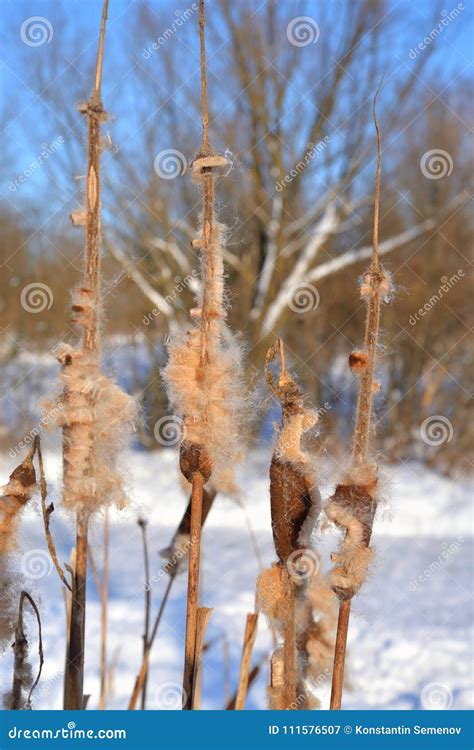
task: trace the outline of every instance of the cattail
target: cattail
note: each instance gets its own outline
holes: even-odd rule
[[[351,600],[364,583],[373,555],[370,545],[373,523],[378,501],[378,479],[377,466],[369,460],[369,442],[370,438],[373,395],[380,387],[375,377],[381,303],[390,294],[390,279],[380,265],[378,251],[381,161],[381,142],[376,113],[376,104],[381,83],[373,101],[373,114],[377,140],[377,164],[374,206],[373,247],[371,264],[361,283],[361,295],[367,306],[364,345],[362,350],[351,354],[349,361],[352,370],[360,375],[357,409],[352,451],[351,464],[343,479],[338,485],[325,510],[328,517],[344,534],[339,550],[331,556],[334,566],[330,573],[329,583],[340,601],[331,698],[331,709],[339,709],[341,705],[345,655]]]
[[[224,281],[223,246],[225,239],[225,228],[216,220],[215,189],[216,171],[227,164],[227,159],[214,153],[209,141],[209,121],[207,101],[204,0],[200,0],[199,24],[200,42],[202,120],[203,142],[193,162],[192,173],[200,187],[202,199],[202,211],[199,237],[192,244],[200,253],[202,280],[202,292],[196,308],[191,311],[194,325],[184,336],[170,342],[168,364],[163,374],[173,409],[183,420],[183,432],[180,450],[180,468],[183,475],[192,485],[192,499],[190,526],[191,545],[189,559],[185,659],[183,685],[185,710],[193,707],[194,674],[196,666],[196,636],[199,589],[200,545],[204,485],[212,478],[212,485],[218,491],[236,491],[235,466],[244,456],[240,437],[242,417],[242,380],[241,352],[226,325],[226,311],[224,305]]]
[[[273,538],[278,562],[260,574],[257,583],[257,600],[260,608],[275,626],[284,644],[275,650],[271,660],[271,676],[268,694],[271,708],[275,709],[303,707],[303,664],[305,656],[302,651],[301,628],[301,612],[304,607],[307,584],[319,567],[319,558],[309,546],[311,534],[320,510],[320,497],[312,458],[304,448],[302,442],[305,435],[317,422],[317,414],[305,407],[301,391],[286,370],[283,342],[279,339],[267,354],[265,372],[268,385],[281,403],[282,419],[270,467],[270,489]],[[270,365],[279,354],[280,360],[280,374],[276,382],[270,370]]]
[[[101,140],[100,131],[106,117],[102,102],[101,85],[108,0],[104,0],[101,23],[94,89],[88,101],[79,108],[87,119],[88,135],[86,193],[86,209],[73,215],[73,225],[84,226],[86,239],[84,255],[82,283],[72,292],[71,308],[72,318],[79,335],[79,341],[75,346],[63,345],[57,350],[57,358],[61,365],[60,379],[62,388],[56,423],[63,430],[63,503],[76,513],[76,561],[72,588],[70,626],[65,681],[65,709],[82,709],[84,704],[83,693],[85,620],[88,532],[91,515],[112,503],[121,508],[125,501],[121,478],[115,467],[119,441],[128,425],[132,423],[136,414],[136,404],[118,386],[103,375],[100,370],[101,334],[101,278],[100,261],[101,227],[100,174]]]

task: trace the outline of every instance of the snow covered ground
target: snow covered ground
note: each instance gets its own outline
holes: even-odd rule
[[[345,707],[367,709],[472,708],[472,526],[471,493],[468,483],[454,483],[416,464],[385,468],[388,500],[378,515],[373,541],[378,555],[372,575],[354,604],[350,630],[348,666],[350,688],[345,695]],[[218,497],[206,523],[203,542],[202,604],[214,608],[208,631],[203,680],[203,708],[222,708],[228,691],[235,689],[246,614],[254,609],[255,580],[259,568],[247,523],[249,519],[265,566],[275,558],[271,538],[267,474],[270,448],[255,453],[247,467],[242,496],[245,510],[229,498]],[[109,657],[116,662],[111,708],[126,708],[140,659],[143,622],[143,569],[140,533],[136,520],[139,514],[149,519],[154,608],[159,604],[167,580],[158,551],[168,545],[188,499],[179,489],[176,451],[169,449],[153,453],[129,451],[124,460],[132,493],[129,508],[112,516],[109,630]],[[40,603],[44,628],[45,662],[42,682],[36,693],[35,708],[60,708],[64,655],[64,605],[59,582],[46,554],[39,503],[24,511],[16,566],[28,575],[24,582]],[[178,707],[182,672],[186,577],[182,575],[176,580],[154,649],[149,690],[149,708]],[[100,627],[100,609],[94,582],[90,577],[87,621],[86,692],[91,694],[89,708],[97,707]],[[59,453],[48,452],[45,460],[51,498],[57,509],[51,520],[61,560],[67,560],[72,542],[71,526],[58,500]],[[247,708],[265,708],[266,667],[249,692]],[[270,651],[270,638],[265,622],[261,619],[254,652],[254,663]],[[1,664],[1,690],[9,689],[12,656],[7,652]],[[324,567],[337,540],[332,533],[322,535]],[[0,476],[5,482],[16,461],[7,455],[0,456]],[[101,525],[97,522],[91,541],[99,564],[101,557]],[[319,690],[323,708],[328,707],[329,680]],[[332,490],[329,470],[324,481],[324,497]]]

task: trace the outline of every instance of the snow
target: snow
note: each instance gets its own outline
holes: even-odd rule
[[[348,682],[344,708],[391,709],[443,707],[472,708],[472,607],[471,600],[472,520],[470,484],[446,479],[416,462],[383,469],[387,497],[376,521],[373,540],[377,558],[369,580],[353,604],[348,651]],[[246,614],[254,609],[255,581],[260,567],[247,523],[249,522],[265,567],[274,559],[271,535],[267,476],[270,447],[255,452],[242,475],[242,506],[230,498],[217,497],[203,533],[202,606],[214,607],[207,634],[203,676],[202,708],[222,708],[236,685]],[[168,545],[188,500],[180,486],[176,450],[168,449],[151,453],[130,449],[123,459],[131,499],[126,511],[112,513],[110,599],[108,641],[109,658],[116,663],[109,708],[126,708],[142,652],[144,586],[141,539],[136,520],[140,514],[149,520],[153,604],[156,612],[167,581],[158,551]],[[25,570],[34,555],[41,561],[34,576],[23,580],[40,605],[44,631],[45,659],[43,678],[36,692],[35,709],[61,707],[65,644],[64,640],[65,618],[60,582],[46,555],[39,501],[23,512],[16,568]],[[183,658],[186,576],[181,574],[174,584],[152,655],[148,708],[178,707]],[[100,605],[92,576],[88,582],[87,643],[85,692],[91,694],[89,708],[97,708],[99,683]],[[60,509],[60,454],[50,448],[45,455],[50,497],[56,506],[50,522],[61,561],[67,561],[73,541],[71,519]],[[249,693],[247,708],[265,708],[268,654],[272,643],[265,622],[261,618],[252,663],[265,658],[265,667]],[[337,540],[334,531],[317,532],[315,541],[322,551],[324,568]],[[1,665],[1,690],[8,689],[11,677],[11,649],[7,649]],[[101,519],[95,521],[91,542],[97,564],[101,562]],[[6,454],[0,457],[0,476],[6,480],[16,461]],[[317,689],[324,708],[329,707],[329,678]],[[324,497],[331,493],[334,471],[328,466],[324,481]],[[227,647],[230,659],[228,671],[225,658]],[[28,623],[33,634],[33,619]]]

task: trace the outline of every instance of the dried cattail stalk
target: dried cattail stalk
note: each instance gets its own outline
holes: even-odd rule
[[[164,567],[169,576],[168,583],[152,628],[147,639],[147,645],[144,649],[141,667],[136,679],[134,687],[128,706],[128,710],[134,710],[138,701],[138,697],[143,690],[147,680],[150,655],[172,587],[174,581],[180,570],[180,564],[187,557],[191,544],[191,497],[170,546],[160,553],[168,560]],[[216,494],[215,490],[211,487],[203,490],[203,500],[201,522],[203,526],[213,502]],[[146,590],[150,590],[148,578]]]
[[[300,652],[304,644],[300,635],[307,585],[319,567],[318,556],[309,546],[310,537],[320,510],[320,496],[316,482],[317,477],[312,459],[303,446],[304,435],[317,423],[317,415],[305,407],[302,393],[286,369],[283,342],[279,339],[270,349],[267,355],[265,372],[268,385],[281,403],[282,421],[270,467],[270,489],[273,538],[278,562],[259,576],[257,583],[257,602],[262,610],[274,625],[284,644],[274,652],[271,662],[271,682],[269,693],[270,706],[274,709],[293,709],[304,707],[301,692],[304,680],[303,667],[306,655]],[[270,367],[278,355],[280,362],[279,380],[274,379]]]
[[[189,556],[187,610],[183,689],[186,710],[193,706],[194,673],[196,665],[196,633],[199,590],[200,548],[204,485],[212,478],[212,483],[217,491],[234,491],[236,487],[234,472],[236,464],[243,458],[243,452],[240,440],[242,403],[241,352],[227,328],[225,320],[223,248],[225,228],[216,220],[215,197],[216,170],[226,164],[226,159],[215,154],[210,146],[206,72],[204,0],[200,0],[199,20],[202,118],[203,142],[193,164],[193,175],[200,185],[202,198],[202,211],[200,235],[192,245],[200,250],[202,281],[202,290],[197,309],[192,311],[194,326],[182,337],[169,344],[169,362],[163,373],[173,410],[183,419],[183,433],[180,454],[180,466],[182,474],[192,485],[192,500],[190,526],[191,543]]]
[[[76,346],[62,345],[56,353],[61,366],[60,378],[62,389],[56,422],[63,432],[63,499],[65,506],[76,512],[76,556],[71,605],[69,648],[66,664],[65,709],[83,709],[84,634],[87,568],[88,530],[91,515],[106,505],[114,503],[121,507],[125,501],[121,478],[115,468],[118,447],[125,427],[133,422],[136,414],[135,403],[118,386],[103,375],[100,368],[101,308],[100,248],[101,237],[100,165],[101,149],[100,129],[106,118],[101,95],[101,85],[108,0],[104,0],[101,22],[94,89],[89,99],[80,109],[87,119],[88,137],[86,189],[86,210],[73,214],[73,224],[85,226],[86,242],[85,246],[82,284],[73,290],[71,308],[73,321],[79,331],[79,341]]]
[[[335,564],[330,574],[329,582],[340,601],[331,698],[331,709],[337,709],[341,707],[347,635],[352,597],[358,592],[366,577],[373,553],[369,545],[377,503],[377,466],[368,460],[373,395],[380,387],[375,378],[381,303],[390,293],[390,280],[380,265],[378,251],[381,163],[381,141],[376,112],[376,104],[382,80],[373,101],[373,114],[377,143],[377,162],[374,207],[373,246],[371,265],[362,282],[361,293],[367,304],[366,323],[363,351],[351,353],[349,361],[351,368],[360,374],[360,383],[353,443],[351,465],[344,478],[338,485],[325,510],[328,518],[345,532],[338,552],[331,556]]]

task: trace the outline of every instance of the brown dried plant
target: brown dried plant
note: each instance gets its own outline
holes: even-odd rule
[[[201,189],[202,209],[200,235],[192,244],[201,253],[202,291],[198,307],[190,312],[196,323],[183,337],[171,341],[169,348],[169,361],[164,373],[172,408],[183,418],[183,432],[180,453],[180,466],[182,474],[192,485],[190,532],[191,542],[189,562],[184,675],[183,677],[184,709],[193,707],[194,674],[196,666],[196,637],[199,584],[201,523],[204,485],[212,478],[213,487],[219,491],[235,491],[235,465],[244,456],[240,440],[242,395],[241,354],[225,323],[223,248],[225,229],[216,219],[215,198],[216,170],[227,165],[227,160],[214,152],[210,144],[206,73],[204,0],[200,0],[199,25],[201,61],[201,92],[203,141],[200,149],[192,164],[192,172]]]
[[[271,659],[271,678],[269,692],[270,707],[277,710],[307,707],[309,700],[304,683],[304,675],[307,658],[301,633],[307,623],[300,618],[305,605],[305,594],[309,582],[318,570],[319,558],[309,545],[311,534],[321,506],[314,461],[303,445],[304,436],[317,423],[317,414],[305,406],[301,391],[286,369],[283,342],[279,339],[268,351],[265,370],[268,386],[281,402],[282,420],[270,467],[270,494],[273,538],[278,562],[260,574],[257,584],[257,603],[282,638],[282,645],[275,650]],[[280,360],[280,373],[276,383],[269,367],[278,355]]]
[[[72,291],[72,316],[79,333],[79,343],[74,346],[64,344],[58,350],[57,356],[61,366],[60,379],[63,391],[60,397],[61,407],[54,412],[59,415],[55,423],[63,429],[63,503],[76,514],[76,543],[65,681],[65,709],[83,709],[84,651],[88,532],[91,515],[112,502],[121,508],[125,501],[121,476],[115,467],[117,451],[124,428],[132,422],[136,413],[135,402],[113,382],[102,374],[100,367],[101,339],[101,271],[100,266],[101,230],[100,171],[101,144],[100,129],[107,116],[102,105],[101,85],[108,0],[104,0],[97,58],[94,90],[89,99],[80,109],[87,119],[88,129],[86,196],[86,210],[74,213],[71,217],[75,225],[84,225],[86,237],[82,284]]]
[[[380,387],[375,378],[379,332],[380,311],[382,302],[390,292],[390,280],[380,265],[378,251],[381,165],[381,141],[376,112],[376,104],[382,80],[373,100],[373,114],[377,144],[377,162],[374,207],[373,236],[373,249],[371,263],[361,285],[361,295],[367,306],[364,345],[362,351],[353,352],[348,360],[351,368],[360,378],[359,392],[352,450],[351,464],[343,479],[336,487],[335,492],[325,509],[327,517],[345,532],[339,550],[331,556],[335,564],[330,574],[329,583],[340,600],[330,708],[337,709],[341,708],[345,657],[351,602],[364,582],[373,554],[370,543],[374,518],[377,506],[378,473],[376,464],[369,459],[369,449],[373,395]]]

